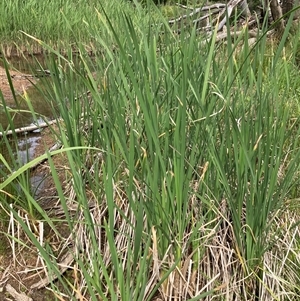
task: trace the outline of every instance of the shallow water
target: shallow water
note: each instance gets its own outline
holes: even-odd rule
[[[13,128],[18,128],[31,125],[37,117],[38,122],[45,118],[49,119],[53,119],[53,108],[44,98],[40,90],[43,89],[43,84],[51,79],[50,77],[40,78],[32,78],[35,84],[26,89],[27,98],[30,99],[31,104],[36,115],[35,118],[30,111],[25,97],[20,95],[15,99],[12,97],[6,97],[0,104],[0,130],[4,130]],[[5,179],[6,175],[19,168],[31,160],[35,157],[36,149],[41,142],[41,136],[37,133],[23,133],[15,137],[0,138],[0,153],[3,157],[0,161],[0,178]],[[37,63],[37,57],[33,58],[14,58],[9,61],[9,68],[12,70],[16,69],[23,74],[34,74],[35,71],[41,68],[41,63]],[[36,196],[42,192],[44,188],[44,175],[34,174],[36,175],[29,177],[32,195]],[[5,79],[2,73],[2,87],[5,87]],[[10,171],[6,168],[4,162],[10,167]],[[17,90],[16,86],[17,82],[15,80],[14,85]],[[2,60],[0,66],[4,67]]]
[[[30,100],[33,109],[37,116],[43,116],[51,119],[53,116],[53,110],[50,105],[44,98],[41,92],[46,81],[52,80],[48,77],[42,78],[30,77],[26,81],[29,88],[26,89],[27,98],[21,95],[17,95],[16,100],[12,97],[4,97],[4,102],[0,107],[0,122],[1,126],[4,130],[12,126],[11,122],[15,128],[26,126],[33,122],[34,119],[27,102],[26,98]],[[14,58],[9,61],[9,68],[12,70],[17,70],[23,74],[28,75],[37,74],[39,69],[42,67],[43,60],[39,58],[42,62],[38,61],[36,57],[32,58]],[[22,91],[22,84],[13,78],[12,80],[15,88],[18,91]],[[0,66],[4,67],[3,61],[0,61]],[[4,82],[4,76],[0,79]],[[30,82],[36,82],[32,86]],[[7,116],[9,111],[10,118]],[[9,86],[5,88],[10,90]]]
[[[27,163],[35,157],[36,149],[41,141],[41,136],[37,134],[32,134],[28,135],[24,135],[19,137],[18,142],[13,139],[8,140],[12,154],[8,150],[7,145],[4,141],[0,141],[0,152],[6,162],[10,166],[10,170],[7,170],[2,160],[0,160],[1,177],[11,173]],[[44,186],[44,177],[38,174],[30,178],[30,182],[32,191],[34,196],[41,192]],[[14,162],[11,161],[14,160]]]
[[[23,137],[20,139],[19,139],[17,143],[18,151],[17,155],[19,162],[20,165],[23,165],[27,163],[34,158],[35,151],[37,147],[39,144],[41,138],[40,136],[30,135],[32,136]]]

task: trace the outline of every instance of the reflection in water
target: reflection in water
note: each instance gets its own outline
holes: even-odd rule
[[[11,91],[6,75],[3,64],[0,57],[1,90],[4,97],[0,97],[0,131],[3,131],[28,126],[36,122],[53,119],[55,105],[48,103],[46,99],[45,87],[51,86],[52,76],[44,76],[37,70],[43,69],[46,64],[44,57],[23,57],[10,59],[9,64],[10,70],[18,70],[19,72],[11,72],[11,80],[14,86],[17,97],[13,97]],[[21,135],[12,137],[0,137],[0,154],[3,156],[0,159],[0,181],[4,180],[13,172],[32,160],[35,156],[37,146],[41,143],[39,134],[31,133],[26,133]],[[28,178],[32,196],[36,197],[42,194],[45,186],[45,176],[42,174],[33,174],[29,171]],[[26,89],[26,97],[20,95]],[[31,76],[37,74],[42,77]],[[34,113],[30,111],[30,107],[33,109]],[[30,99],[30,106],[27,104]]]
[[[17,100],[4,100],[5,102],[4,104],[0,104],[0,122],[1,126],[5,131],[9,126],[9,130],[12,125],[16,128],[27,126],[34,121],[33,115],[29,108],[28,104],[25,98],[21,96],[17,96]],[[26,90],[27,94],[36,116],[42,116],[50,118],[53,118],[53,109],[50,104],[47,103],[39,89],[42,89],[43,84],[40,80],[37,84],[37,87],[32,87]],[[9,113],[9,116],[6,115]]]
[[[31,125],[37,117],[37,122],[41,122],[45,120],[53,117],[53,111],[50,104],[48,104],[42,92],[45,82],[51,80],[50,77],[39,79],[32,75],[36,74],[35,70],[41,69],[42,57],[36,58],[25,58],[19,57],[10,59],[8,67],[12,70],[16,69],[19,71],[10,71],[11,79],[16,95],[14,99],[6,74],[3,64],[0,63],[0,71],[1,79],[0,86],[3,97],[1,97],[0,106],[0,131],[4,131],[8,129],[14,129]],[[0,138],[0,152],[3,159],[0,160],[0,180],[4,179],[10,174],[27,163],[35,157],[36,149],[40,142],[41,136],[33,133],[27,134],[26,133],[19,136]],[[44,178],[41,174],[29,177],[32,195],[35,196],[40,193],[44,186]],[[26,97],[19,95],[26,90]],[[33,109],[34,113],[30,112],[30,107]],[[4,165],[5,161],[9,168]],[[27,103],[30,99],[30,105]]]
[[[13,171],[19,168],[30,161],[35,157],[36,148],[38,147],[41,138],[40,135],[35,135],[31,134],[30,136],[22,136],[17,142],[13,139],[9,140],[10,148],[13,152],[9,154],[8,148],[6,144],[0,143],[0,150],[2,155],[4,159],[10,167],[10,170]],[[45,178],[43,175],[37,175],[33,176],[30,176],[30,183],[32,195],[34,197],[38,196],[44,188],[44,184]],[[1,174],[0,178],[5,179],[11,172],[7,170],[4,164],[0,160],[0,166]],[[14,162],[11,161],[14,160]]]
[[[21,137],[16,141],[13,139],[7,139],[5,143],[0,137],[0,152],[4,159],[10,167],[10,170],[13,171],[19,168],[34,158],[35,153],[36,149],[39,144],[41,138],[40,135],[32,135],[28,136],[26,135]],[[2,173],[4,173],[6,168],[4,163],[0,160],[0,168]],[[10,171],[5,171],[8,172]]]
[[[11,76],[11,81],[14,87],[16,98],[14,98],[9,85],[4,68],[4,63],[0,61],[0,71],[1,79],[0,86],[3,96],[2,104],[0,101],[0,124],[4,130],[8,129],[23,127],[28,125],[33,122],[33,114],[29,111],[31,106],[37,116],[44,116],[49,118],[53,118],[53,109],[46,99],[42,91],[46,83],[49,84],[50,77],[40,78],[33,76],[38,73],[37,70],[42,68],[42,65],[46,63],[43,57],[16,57],[9,60],[9,65]],[[27,98],[23,96],[25,90],[26,92]],[[28,104],[28,100],[30,100],[30,105]]]
[[[27,163],[34,158],[35,150],[39,143],[38,143],[41,138],[40,136],[34,136],[30,137],[27,137],[23,139],[18,140],[17,146],[18,144],[17,158],[19,162],[20,165],[23,165]]]

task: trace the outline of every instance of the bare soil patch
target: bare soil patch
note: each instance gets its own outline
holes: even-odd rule
[[[21,73],[21,72],[11,70],[9,72],[12,83],[16,94],[23,94],[25,90],[33,86],[34,83],[36,83],[37,79],[30,75]],[[4,98],[6,101],[13,100],[13,96],[7,75],[6,70],[2,67],[0,65],[0,89],[2,93]]]

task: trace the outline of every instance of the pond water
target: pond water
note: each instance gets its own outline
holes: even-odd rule
[[[41,71],[57,62],[55,57],[32,56],[34,57],[16,57],[10,58],[8,62],[13,85],[18,95],[17,97],[13,97],[7,79],[3,61],[0,56],[0,86],[3,97],[0,97],[0,131],[5,131],[14,128],[24,127],[46,119],[51,120],[55,113],[55,104],[49,102],[51,101],[45,98],[45,94],[52,100],[51,94],[42,93],[43,89],[49,91],[48,87],[51,87],[52,81],[55,77]],[[37,146],[41,145],[45,142],[39,133],[25,132],[17,135],[2,137],[0,135],[0,154],[3,156],[4,160],[0,159],[0,181],[10,173],[28,162],[37,155]],[[30,179],[32,186],[32,190],[39,191],[43,188],[44,176],[35,173]],[[81,67],[79,58],[73,57],[72,62],[79,68]],[[29,109],[27,99],[29,99],[37,119],[35,119]],[[11,167],[9,171],[5,167],[4,161]],[[64,61],[58,64],[64,68]],[[24,89],[26,92],[26,97],[24,97]],[[90,63],[94,67],[92,59]]]
[[[12,126],[7,115],[8,110],[12,122],[15,128],[17,128],[30,125],[34,120],[32,113],[30,111],[26,98],[30,100],[32,107],[36,114],[51,119],[53,116],[53,111],[50,104],[45,100],[41,92],[43,88],[43,83],[46,80],[50,80],[50,77],[38,78],[32,75],[37,74],[44,61],[43,57],[29,57],[27,58],[13,58],[9,60],[9,67],[11,71],[12,83],[16,93],[16,98],[13,97],[4,69],[4,62],[0,60],[0,88],[4,99],[1,104],[0,109],[0,123],[2,128],[5,129]],[[25,99],[23,91],[26,91],[27,96]]]
[[[31,75],[37,74],[44,62],[43,57],[28,57],[25,59],[20,57],[16,57],[9,60],[9,67],[11,74],[12,81],[16,94],[16,98],[14,98],[9,85],[4,67],[4,63],[0,59],[0,86],[2,94],[0,105],[0,130],[23,127],[31,125],[35,119],[31,113],[26,99],[30,99],[30,102],[38,120],[36,121],[48,120],[53,118],[53,106],[45,100],[42,91],[44,83],[52,79],[46,76],[41,79]],[[4,138],[0,136],[0,152],[4,159],[10,167],[11,171],[25,164],[35,157],[36,148],[42,143],[40,134],[36,133],[23,133],[17,136],[12,136]],[[43,188],[44,179],[43,175],[36,174],[30,178],[31,187],[35,194],[40,193]],[[6,174],[10,173],[5,167],[4,161],[0,162],[0,178],[5,178]],[[22,95],[25,89],[27,96]]]

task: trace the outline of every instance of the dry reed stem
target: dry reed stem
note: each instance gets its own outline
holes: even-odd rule
[[[226,200],[222,200],[219,208],[215,208],[216,220],[203,225],[200,230],[201,234],[201,249],[191,251],[188,247],[188,240],[190,233],[186,232],[182,244],[182,258],[180,262],[163,283],[159,289],[162,300],[184,300],[195,297],[200,294],[211,292],[215,300],[254,300],[258,290],[263,300],[273,300],[275,296],[282,301],[286,295],[291,296],[291,300],[297,300],[294,290],[300,279],[298,274],[300,263],[299,249],[297,244],[300,233],[297,223],[297,214],[293,215],[288,211],[281,215],[275,214],[275,230],[281,230],[272,249],[267,252],[264,257],[263,279],[258,279],[256,273],[245,274],[243,263],[236,250],[233,229],[229,221]],[[73,231],[67,238],[57,237],[61,242],[59,246],[59,258],[64,254],[71,259],[65,266],[73,270],[75,277],[72,287],[73,292],[79,299],[87,300],[86,280],[77,261],[80,257],[89,269],[89,273],[93,274],[93,259],[96,251],[89,235],[90,230],[85,221],[85,214],[84,210],[88,209],[91,216],[98,245],[98,250],[102,257],[104,264],[108,267],[112,265],[112,259],[107,236],[102,226],[107,218],[108,213],[105,195],[96,195],[87,187],[89,208],[83,208],[78,205],[73,182],[68,180],[64,193],[68,202],[69,213],[77,221],[74,226]],[[120,208],[114,212],[115,245],[118,251],[118,256],[125,273],[127,265],[128,250],[133,248],[133,239],[127,239],[134,236],[134,230],[131,225],[135,225],[136,221],[135,216],[131,209],[122,183],[115,184],[114,189],[115,204]],[[145,300],[152,291],[157,283],[174,264],[175,260],[173,253],[173,247],[171,244],[162,258],[159,254],[156,230],[153,226],[151,230],[152,243],[149,253],[143,256],[153,257],[145,292]],[[11,244],[15,249],[15,257],[17,254],[14,239],[16,232],[22,232],[16,220],[12,219],[9,228],[12,235]],[[43,229],[33,225],[26,215],[24,220],[37,238],[42,241],[43,234],[39,233]],[[198,183],[194,183],[190,186],[195,188],[194,192],[190,197],[191,211],[197,202],[195,194]],[[200,263],[193,262],[193,256],[197,251],[200,256]],[[41,263],[37,262],[36,275],[38,275]],[[142,190],[142,185],[136,182],[139,191]],[[212,300],[212,296],[208,295],[204,300]],[[62,208],[57,211],[60,215],[64,214]],[[146,232],[146,216],[144,216],[144,226]],[[119,288],[116,286],[116,292],[120,296]],[[73,251],[69,254],[70,246],[73,246]],[[104,294],[109,296],[108,287]],[[114,281],[112,272],[109,277]],[[24,234],[18,233],[19,239]],[[202,211],[198,208],[197,215]],[[101,275],[103,282],[105,276]],[[285,281],[287,276],[290,281]],[[90,172],[96,172],[92,168]],[[75,262],[70,264],[75,258]]]

